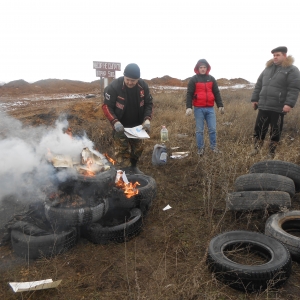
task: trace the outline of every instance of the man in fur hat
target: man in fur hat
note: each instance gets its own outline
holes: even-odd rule
[[[262,146],[269,127],[270,125],[270,138],[268,158],[272,159],[275,155],[275,151],[279,141],[283,126],[284,115],[290,112],[295,105],[296,104],[300,88],[300,74],[298,68],[292,64],[295,62],[292,56],[287,56],[287,47],[281,46],[272,50],[273,58],[266,63],[266,67],[259,77],[254,89],[251,100],[253,108],[258,109],[258,113],[254,129],[254,147],[250,154],[252,156],[258,154],[260,149]]]

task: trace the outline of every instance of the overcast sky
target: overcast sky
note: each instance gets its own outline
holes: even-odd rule
[[[298,1],[266,0],[211,0],[207,1],[197,0],[193,1],[187,0],[145,0],[141,1],[105,0],[2,0],[0,11],[0,81],[7,82],[20,79],[30,82],[51,78],[77,80],[90,82],[98,79],[92,61],[120,62],[122,71],[115,73],[117,77],[122,76],[126,64],[134,62],[140,66],[142,78],[149,79],[166,75],[180,79],[185,79],[194,75],[193,69],[198,59],[205,58],[211,65],[211,74],[216,78],[243,78],[254,83],[265,66],[266,61],[272,58],[271,49],[283,45],[288,46],[288,54],[294,56],[296,66],[300,67],[300,18]]]

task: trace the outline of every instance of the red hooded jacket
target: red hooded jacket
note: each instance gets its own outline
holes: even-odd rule
[[[199,107],[213,107],[216,101],[217,107],[223,107],[222,99],[221,98],[219,89],[216,81],[214,77],[209,74],[211,67],[208,62],[204,59],[200,59],[197,63],[194,69],[195,75],[191,78],[188,84],[187,92],[186,107],[188,108],[192,108],[192,106]],[[206,74],[199,74],[199,66],[201,62],[207,65],[207,70]]]

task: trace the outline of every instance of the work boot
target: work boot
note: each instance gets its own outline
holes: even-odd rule
[[[138,160],[134,159],[131,158],[130,161],[131,162],[130,171],[131,173],[129,174],[144,174],[137,166],[137,164]]]
[[[249,154],[250,156],[254,156],[257,155],[260,151],[264,143],[264,140],[261,140],[257,138],[255,138],[254,141],[254,145],[252,150]]]

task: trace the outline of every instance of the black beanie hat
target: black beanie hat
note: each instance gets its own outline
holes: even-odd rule
[[[134,63],[131,63],[127,65],[124,70],[124,76],[128,77],[132,79],[139,79],[140,77],[140,69],[138,65]]]
[[[280,47],[274,48],[271,52],[272,54],[276,52],[288,53],[286,52],[288,51],[287,47],[283,46],[278,46]]]

